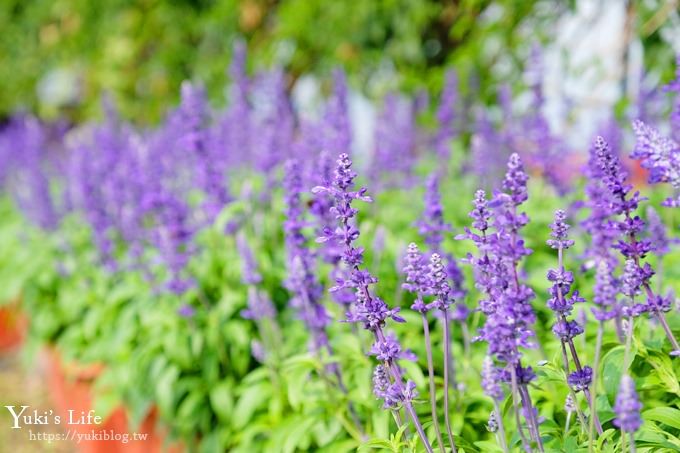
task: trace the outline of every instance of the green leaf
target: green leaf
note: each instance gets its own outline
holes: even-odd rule
[[[395,452],[395,451],[391,442],[383,439],[373,439],[361,445],[360,449],[368,448],[366,449],[383,449]]]
[[[271,398],[271,385],[265,381],[248,387],[239,398],[234,411],[238,416],[234,421],[234,428],[242,428],[247,425],[251,419],[254,412],[265,404]]]
[[[211,390],[209,396],[212,409],[221,421],[227,423],[231,420],[234,408],[234,398],[231,390],[233,386],[230,382],[222,381]]]
[[[175,394],[174,390],[175,384],[180,373],[178,368],[172,364],[163,372],[156,386],[156,397],[160,408],[162,412],[171,413],[174,407],[175,399]]]
[[[618,346],[609,351],[604,357],[602,363],[603,373],[602,377],[605,390],[608,398],[610,402],[614,401],[615,397],[618,392],[624,365],[623,362],[625,351],[624,346]]]
[[[498,445],[495,441],[491,441],[485,440],[487,441],[477,441],[473,444],[483,450],[482,451],[491,453],[496,452],[503,452],[502,448],[498,446]]]
[[[649,356],[646,358],[646,362],[654,368],[654,373],[659,380],[664,386],[666,391],[680,396],[680,383],[673,369],[673,365],[669,356],[665,354],[657,352],[650,352]]]
[[[680,410],[674,408],[668,407],[659,407],[657,408],[650,409],[642,413],[643,419],[653,421],[659,422],[677,429],[680,429]]]
[[[307,418],[299,421],[287,430],[288,432],[283,445],[283,453],[292,453],[295,451],[301,451],[308,450],[305,448],[297,448],[301,447],[305,439],[309,437],[310,433],[310,429],[316,420],[312,418]]]

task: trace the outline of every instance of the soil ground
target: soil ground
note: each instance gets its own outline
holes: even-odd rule
[[[0,357],[0,453],[73,453],[77,452],[75,445],[68,441],[64,441],[30,440],[28,428],[12,429],[13,419],[9,411],[5,406],[12,405],[20,407],[24,405],[36,409],[40,412],[53,409],[44,384],[44,371],[39,363],[28,367],[23,363],[19,352],[8,352],[2,351]],[[48,434],[64,434],[58,425],[40,425],[35,431]]]

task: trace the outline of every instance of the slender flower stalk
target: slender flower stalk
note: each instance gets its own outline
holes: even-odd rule
[[[496,368],[491,357],[486,356],[483,363],[482,374],[482,388],[485,394],[493,400],[494,406],[493,414],[495,414],[495,420],[498,432],[497,437],[500,445],[504,452],[509,452],[506,437],[505,430],[500,403],[504,397],[504,393],[501,386],[501,371]]]
[[[343,153],[339,156],[333,182],[328,186],[317,186],[312,189],[313,193],[327,193],[334,201],[331,211],[339,221],[336,227],[327,226],[318,241],[322,243],[331,240],[336,240],[343,245],[342,260],[349,270],[349,279],[338,281],[331,291],[346,288],[354,289],[356,298],[347,315],[347,321],[359,323],[372,334],[375,340],[370,353],[380,360],[388,378],[379,380],[380,386],[373,387],[376,394],[384,399],[384,407],[394,409],[402,405],[408,413],[423,444],[428,453],[434,453],[413,406],[412,402],[416,394],[415,385],[412,381],[405,382],[397,360],[405,356],[400,345],[395,337],[386,334],[384,328],[388,319],[398,322],[406,322],[398,314],[399,308],[390,309],[387,304],[371,291],[371,286],[377,284],[377,279],[366,270],[362,270],[363,262],[363,248],[353,245],[361,233],[355,225],[358,210],[352,206],[355,200],[371,202],[371,198],[367,196],[365,187],[354,192],[354,180],[357,175],[352,169],[352,162],[347,154]]]
[[[307,245],[307,238],[302,231],[306,225],[303,215],[302,196],[302,174],[298,160],[292,159],[286,162],[283,186],[285,191],[286,215],[286,220],[284,224],[289,273],[286,285],[293,295],[291,305],[298,310],[299,315],[311,334],[311,351],[320,358],[323,350],[332,358],[333,350],[328,339],[327,327],[330,323],[330,317],[322,303],[323,286],[318,282],[313,271],[315,263],[315,259]],[[337,363],[331,363],[326,366],[327,373],[335,376],[338,388],[346,395],[347,391],[340,368]],[[357,429],[363,435],[363,429],[355,409],[350,401],[349,408],[350,414]]]
[[[449,379],[451,374],[452,356],[451,351],[450,324],[448,309],[452,302],[450,286],[447,281],[447,276],[440,254],[434,253],[430,256],[429,273],[429,279],[431,286],[431,292],[436,297],[431,305],[439,310],[444,320],[444,406],[445,422],[450,445],[453,452],[457,452],[452,431],[450,418],[449,403],[450,392]]]
[[[406,283],[402,284],[403,289],[416,295],[416,299],[410,308],[421,314],[423,328],[427,358],[429,383],[431,410],[432,420],[440,451],[445,453],[445,449],[437,414],[436,391],[434,379],[434,370],[431,338],[427,316],[427,312],[433,308],[433,304],[425,304],[424,297],[430,293],[431,289],[426,267],[423,257],[415,243],[411,243],[408,247],[407,253],[404,259],[405,265],[403,271],[406,277]]]
[[[530,303],[534,296],[533,291],[520,281],[518,267],[521,259],[531,253],[519,234],[522,227],[528,223],[528,216],[517,208],[528,199],[526,183],[528,179],[519,156],[513,153],[509,160],[506,176],[503,182],[503,191],[496,192],[492,202],[488,203],[483,191],[477,191],[470,217],[474,220],[472,225],[480,234],[467,228],[457,239],[468,239],[474,242],[479,252],[479,257],[469,255],[466,261],[475,266],[477,287],[486,297],[479,302],[480,309],[487,317],[478,337],[488,343],[490,355],[503,365],[511,383],[516,418],[518,422],[517,430],[521,432],[519,400],[523,407],[523,413],[528,426],[530,435],[540,451],[543,451],[538,425],[538,419],[528,391],[528,384],[536,377],[532,369],[522,367],[520,347],[531,348],[536,346],[528,340],[535,335],[531,326],[536,318]],[[523,438],[526,450],[531,450],[530,444]],[[491,225],[496,230],[491,232]]]
[[[553,284],[550,290],[550,296],[547,305],[555,314],[557,320],[552,329],[555,335],[561,342],[565,363],[565,370],[569,387],[575,392],[583,391],[588,402],[591,398],[590,391],[593,370],[590,366],[582,366],[573,339],[584,332],[583,327],[575,320],[570,320],[566,317],[571,315],[575,303],[586,302],[576,290],[570,291],[574,281],[573,274],[565,269],[564,262],[564,251],[568,249],[574,245],[574,241],[568,238],[569,225],[565,222],[567,214],[562,210],[556,210],[554,221],[551,225],[551,238],[546,243],[558,252],[558,268],[549,270],[547,277]],[[599,435],[603,432],[596,413],[590,414],[594,419]],[[567,347],[576,371],[570,372],[569,363],[566,352]]]
[[[464,289],[464,276],[457,264],[456,260],[451,254],[443,252],[442,247],[444,236],[452,231],[451,225],[444,221],[443,209],[439,187],[439,178],[437,173],[432,173],[427,179],[424,200],[425,204],[421,219],[416,224],[420,234],[432,254],[436,253],[442,257],[446,267],[446,273],[449,279],[450,297],[454,299],[462,299],[466,293]],[[457,304],[456,309],[448,312],[447,319],[443,320],[446,338],[451,336],[450,324],[452,319],[458,321],[465,331],[465,322],[468,312],[463,304]],[[453,388],[457,390],[458,386],[456,382],[455,361],[449,347],[447,351],[446,360],[451,379],[448,380]]]
[[[573,413],[577,410],[576,402],[574,398],[573,393],[570,392],[567,396],[565,401],[565,405],[564,407],[567,414],[567,419],[566,417],[564,432],[568,433],[570,426],[571,417]]]

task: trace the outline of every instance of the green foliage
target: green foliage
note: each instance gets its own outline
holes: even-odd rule
[[[17,263],[17,274],[8,274],[7,266],[0,266],[0,285],[5,299],[20,295],[31,322],[31,337],[36,344],[55,344],[65,356],[82,363],[104,363],[106,372],[97,380],[97,410],[105,415],[121,403],[127,407],[134,425],[140,423],[153,406],[172,437],[199,451],[324,451],[424,451],[417,437],[400,429],[371,393],[372,360],[366,355],[371,340],[366,332],[353,330],[350,324],[335,322],[329,327],[334,356],[307,354],[308,334],[288,304],[288,294],[282,284],[286,274],[281,223],[283,219],[280,192],[277,188],[266,205],[254,198],[229,205],[215,224],[198,237],[199,250],[190,263],[191,273],[198,285],[182,298],[156,291],[155,283],[139,271],[111,272],[101,267],[88,232],[76,216],[65,219],[58,235],[27,229],[7,199],[0,204],[5,221],[0,230],[0,248],[3,258]],[[612,427],[614,401],[622,372],[633,374],[644,405],[644,426],[636,436],[638,451],[676,451],[680,450],[679,362],[671,360],[662,334],[642,319],[637,323],[629,370],[624,369],[624,350],[611,329],[606,330],[598,373],[596,407],[605,432],[593,445],[596,452],[620,451],[620,432]],[[574,413],[566,433],[564,403],[567,394],[559,344],[550,331],[554,316],[545,306],[548,285],[544,272],[557,261],[553,251],[544,245],[554,209],[570,205],[571,199],[560,199],[538,181],[532,181],[527,211],[532,221],[526,228],[527,245],[535,251],[523,267],[537,296],[533,304],[538,314],[536,329],[542,349],[527,353],[526,363],[532,365],[539,376],[530,393],[545,420],[541,426],[547,451],[588,452],[588,436]],[[392,326],[405,346],[416,353],[420,361],[402,365],[421,393],[414,407],[424,420],[430,420],[422,336],[418,317],[408,309],[412,301],[403,292],[397,263],[409,241],[419,239],[413,224],[418,215],[422,188],[382,192],[373,204],[361,209],[361,244],[366,247],[366,262],[379,279],[378,294],[392,305],[402,307],[407,324]],[[453,351],[460,388],[453,392],[453,422],[457,445],[465,452],[499,452],[494,435],[485,429],[492,403],[481,392],[479,375],[486,345],[472,342],[466,355],[463,328],[453,325]],[[253,247],[263,280],[259,288],[269,293],[279,313],[277,326],[271,326],[268,357],[261,364],[252,355],[252,340],[267,341],[254,323],[239,315],[246,305],[247,289],[241,282],[241,261],[234,236],[223,233],[226,224],[237,221]],[[470,179],[460,178],[443,182],[445,215],[457,231],[469,223],[467,198],[474,186]],[[587,298],[592,294],[593,272],[579,273],[578,261],[582,240],[566,255],[567,266],[576,273],[577,286]],[[592,321],[576,343],[584,363],[593,364],[596,326]],[[446,238],[445,249],[462,258],[470,249],[468,243],[451,239]],[[340,391],[334,376],[324,372],[330,363],[338,363],[348,392]],[[442,351],[442,331],[436,322],[432,327],[434,351]],[[502,404],[506,426],[514,426],[511,399]],[[480,313],[473,313],[466,328],[474,335],[483,319]],[[192,318],[179,317],[176,310],[186,302],[197,310]],[[343,319],[342,309],[325,300],[335,320]],[[478,296],[473,289],[463,303],[475,308]],[[521,448],[519,437],[509,429],[514,452]],[[361,421],[365,437],[354,422],[350,403]],[[372,247],[379,232],[384,238],[384,248]],[[441,402],[444,384],[438,378],[436,398]],[[586,417],[590,411],[581,395],[578,402]],[[435,354],[435,368],[441,376],[441,354]],[[667,264],[679,260],[677,250],[666,258]],[[677,280],[666,280],[664,287],[677,289]],[[467,268],[468,288],[473,288],[472,276]],[[431,422],[424,427],[434,439]],[[678,331],[677,316],[670,323]],[[325,279],[327,268],[318,273]]]

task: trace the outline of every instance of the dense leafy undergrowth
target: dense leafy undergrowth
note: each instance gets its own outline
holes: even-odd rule
[[[414,112],[395,96],[388,104],[376,133],[378,146],[372,162],[356,170],[367,192],[357,189],[348,155],[347,113],[341,74],[324,116],[312,123],[292,113],[276,71],[257,89],[237,84],[226,111],[211,111],[196,86],[184,85],[182,105],[157,130],[139,130],[115,117],[66,133],[27,117],[17,117],[1,134],[7,193],[2,199],[0,295],[4,301],[19,297],[30,320],[30,350],[52,344],[69,360],[106,366],[96,383],[98,412],[103,416],[122,403],[138,424],[153,406],[172,435],[198,451],[274,451],[433,450],[455,448],[464,452],[535,451],[671,451],[680,451],[680,359],[674,354],[680,323],[674,292],[678,290],[680,252],[664,234],[677,215],[672,207],[653,212],[669,192],[664,185],[638,187],[647,200],[639,200],[619,159],[629,146],[594,140],[589,163],[548,159],[543,144],[562,151],[537,112],[495,127],[484,119],[475,131],[448,128],[453,121],[443,100],[436,131],[416,123]],[[636,154],[657,182],[672,182],[677,144],[637,125]],[[480,185],[496,189],[476,193]]]

